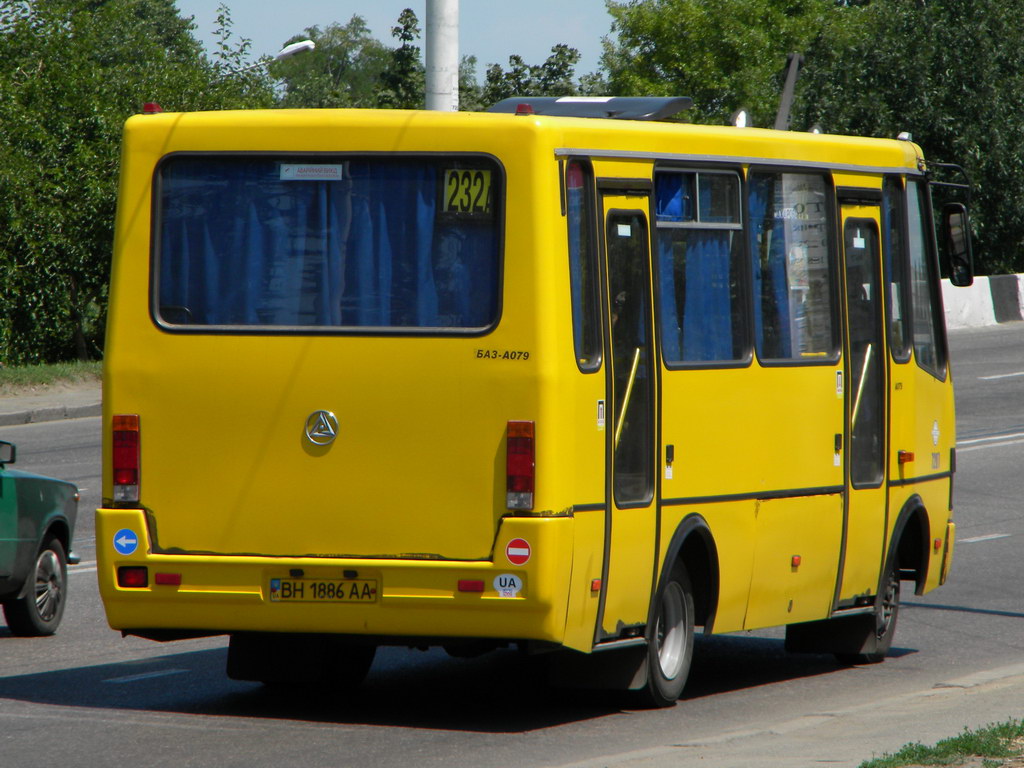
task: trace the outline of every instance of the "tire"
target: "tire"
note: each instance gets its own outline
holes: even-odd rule
[[[884,660],[891,647],[897,624],[900,596],[899,566],[894,563],[890,568],[875,605],[875,636],[874,651],[867,653],[839,653],[835,654],[837,660],[841,663],[849,665],[861,665],[878,663]]]
[[[653,629],[648,639],[647,660],[648,673],[645,687],[638,692],[641,704],[651,707],[668,707],[673,705],[682,693],[687,679],[691,663],[694,639],[694,603],[691,584],[685,567],[677,561],[659,589],[652,624]]]
[[[3,612],[10,631],[17,636],[28,637],[53,635],[59,626],[64,612],[67,594],[67,560],[63,545],[54,537],[47,541],[40,550],[28,576],[24,597],[8,601],[3,604]]]

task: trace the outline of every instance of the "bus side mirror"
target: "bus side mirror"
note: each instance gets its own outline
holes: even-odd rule
[[[8,464],[11,464],[15,462],[16,454],[16,449],[14,445],[5,441],[0,441],[0,468]]]
[[[965,287],[974,284],[973,259],[969,219],[966,206],[961,203],[948,203],[942,207],[942,223],[943,243],[951,284],[958,287]]]

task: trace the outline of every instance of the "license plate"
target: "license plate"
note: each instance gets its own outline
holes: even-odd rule
[[[372,603],[377,601],[378,591],[376,580],[366,579],[278,579],[270,579],[270,600],[276,602],[351,602]]]

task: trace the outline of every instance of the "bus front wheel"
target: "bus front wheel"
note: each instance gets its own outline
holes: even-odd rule
[[[653,622],[653,630],[648,638],[647,679],[645,687],[639,691],[641,702],[647,706],[660,707],[672,706],[682,693],[689,672],[693,648],[695,611],[691,585],[686,568],[678,561],[673,567],[659,590]]]

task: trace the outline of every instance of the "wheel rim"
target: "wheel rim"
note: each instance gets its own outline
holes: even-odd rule
[[[891,626],[898,607],[900,591],[900,582],[895,568],[889,576],[882,599],[880,609],[877,615],[877,626],[876,630],[878,638],[884,636]]]
[[[40,554],[36,564],[35,593],[35,606],[40,619],[46,622],[52,621],[58,613],[60,607],[64,589],[63,574],[58,556],[53,550],[47,549]]]
[[[686,634],[683,590],[677,582],[671,580],[666,586],[661,599],[661,607],[656,628],[656,637],[659,665],[664,678],[672,680],[680,673],[684,661],[686,648]]]

